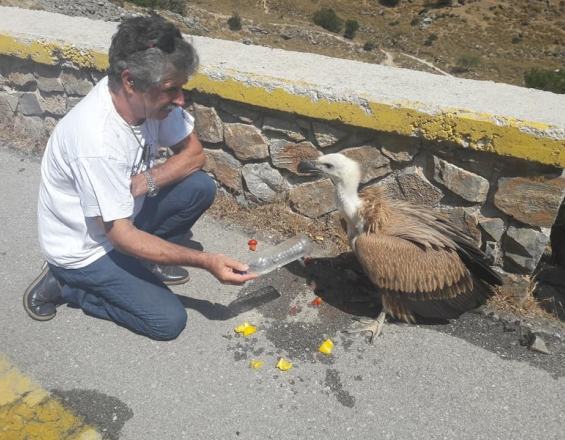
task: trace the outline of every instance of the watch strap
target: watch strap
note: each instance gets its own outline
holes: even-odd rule
[[[142,172],[145,177],[147,186],[147,191],[146,195],[149,197],[153,197],[157,195],[159,191],[159,189],[149,171],[150,170],[146,170]]]

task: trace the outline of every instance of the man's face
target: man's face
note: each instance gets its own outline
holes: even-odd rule
[[[161,120],[165,119],[172,109],[176,106],[184,106],[184,96],[182,87],[188,80],[188,74],[181,72],[173,72],[173,73],[165,75],[163,80],[159,85],[152,87],[143,94],[143,99],[145,106],[145,118],[156,119]]]

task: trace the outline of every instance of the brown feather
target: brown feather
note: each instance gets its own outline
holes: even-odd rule
[[[483,303],[493,293],[492,284],[500,284],[500,278],[486,262],[483,253],[459,230],[446,219],[426,208],[399,201],[389,201],[381,188],[365,188],[359,195],[362,201],[360,214],[364,222],[364,232],[355,238],[354,251],[368,276],[382,294],[385,310],[398,319],[413,323],[415,315],[439,318],[452,318]]]
[[[373,234],[364,233],[357,237],[355,244],[355,252],[362,266],[373,283],[381,288],[397,291],[406,295],[417,296],[427,292],[438,298],[450,297],[450,287],[456,284],[464,277],[468,277],[469,273],[457,253],[451,250],[433,249],[434,248],[424,249],[409,241],[396,237],[377,233]]]

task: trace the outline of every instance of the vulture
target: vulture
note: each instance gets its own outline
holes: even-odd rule
[[[353,332],[368,331],[372,333],[370,341],[379,336],[387,315],[404,322],[415,323],[417,317],[429,319],[452,319],[483,304],[494,292],[495,286],[502,284],[501,278],[489,265],[483,252],[460,230],[447,219],[426,207],[388,198],[383,189],[378,187],[368,187],[358,192],[361,175],[359,163],[342,154],[324,154],[315,160],[301,161],[298,166],[298,171],[306,174],[327,176],[332,180],[336,193],[336,203],[346,222],[348,239],[352,249],[366,274],[381,295],[383,309],[375,320]]]

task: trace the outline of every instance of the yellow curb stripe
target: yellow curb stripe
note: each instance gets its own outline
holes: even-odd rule
[[[50,65],[56,65],[64,61],[71,62],[78,68],[85,68],[96,69],[102,71],[106,70],[108,66],[108,57],[106,53],[88,49],[81,49],[71,44],[39,40],[31,41],[22,41],[10,35],[0,33],[0,53],[5,55],[18,57],[24,59],[30,59],[38,63]]]
[[[248,85],[236,79],[227,79],[217,80],[200,73],[192,77],[187,84],[187,88],[218,95],[220,97],[263,107],[330,121],[336,120],[345,124],[409,136],[418,135],[429,141],[450,141],[462,147],[528,160],[565,168],[565,139],[555,138],[543,132],[550,132],[555,127],[538,122],[499,117],[483,113],[444,109],[435,115],[424,112],[417,103],[409,103],[387,104],[367,102],[368,109],[355,103],[322,99],[314,100],[307,96],[292,94],[281,87],[268,90],[266,87]]]
[[[91,427],[85,424],[81,418],[65,407],[45,390],[26,376],[19,370],[5,357],[0,355],[0,440],[99,440],[103,437]]]
[[[193,89],[243,103],[329,121],[339,121],[345,124],[404,135],[421,137],[430,141],[447,141],[463,147],[565,168],[565,140],[562,135],[563,130],[548,124],[485,113],[443,108],[438,113],[430,114],[421,103],[414,102],[380,103],[368,98],[365,104],[337,100],[319,99],[291,92],[294,86],[307,90],[316,85],[286,81],[271,77],[246,75],[245,79],[237,79],[237,72],[224,72],[226,76],[220,79],[204,72],[196,73],[184,87],[188,90]],[[80,49],[73,45],[61,42],[29,41],[10,35],[0,33],[0,53],[51,65],[69,61],[78,67],[104,71],[108,66],[108,54],[96,50]]]

